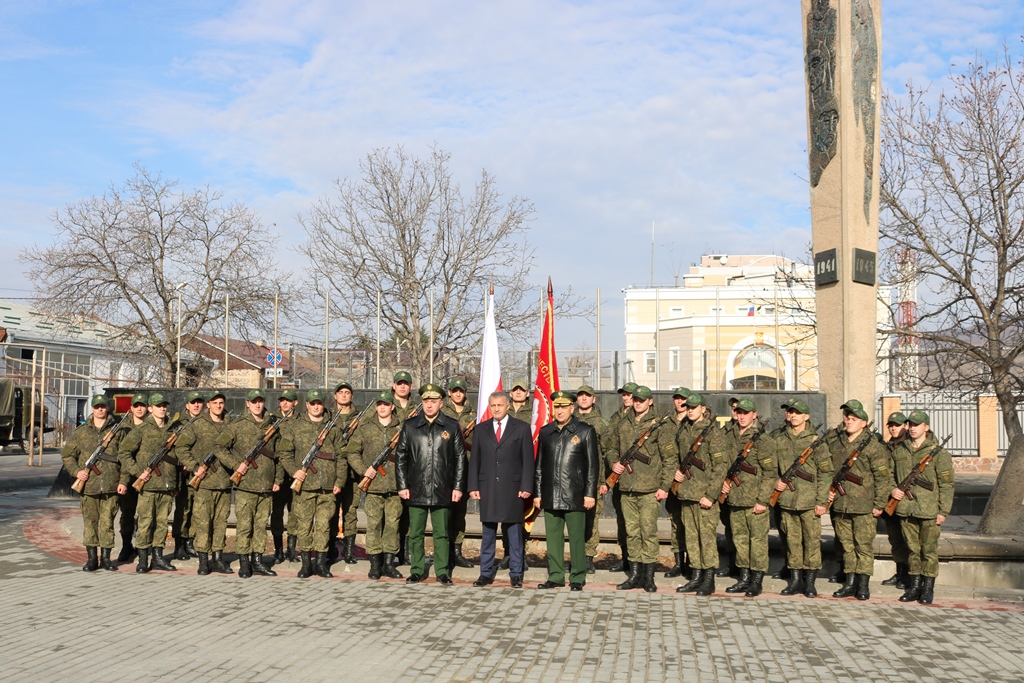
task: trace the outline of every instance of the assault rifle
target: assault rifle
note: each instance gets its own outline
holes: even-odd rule
[[[376,470],[382,476],[388,476],[384,467],[384,463],[388,461],[394,461],[394,452],[401,432],[401,428],[399,428],[388,443],[375,458],[371,463],[371,467]],[[365,492],[367,491],[372,481],[369,477],[363,476],[358,485],[359,489]],[[413,408],[407,416],[407,420],[415,416],[418,412],[422,404]]]
[[[640,450],[653,433],[661,426],[671,418],[671,415],[667,415],[659,419],[652,419],[647,429],[641,433],[627,451],[626,453],[621,456],[618,462],[624,466],[626,471],[631,474],[633,471],[631,464],[635,459],[645,464],[650,464],[650,457],[640,452]],[[616,485],[621,475],[614,472],[612,472],[605,482],[606,486],[610,489]]]
[[[141,474],[149,475],[155,471],[158,476],[160,476],[159,463],[168,457],[170,450],[174,445],[183,430],[201,416],[203,412],[200,412],[171,431],[160,450],[149,459],[147,466]],[[141,493],[147,481],[138,477],[132,486]],[[172,463],[177,465],[176,461]]]
[[[913,501],[915,497],[911,491],[912,486],[916,484],[929,491],[934,490],[934,483],[920,477],[929,463],[951,438],[953,434],[949,434],[943,441],[932,448],[900,483],[897,488],[905,493],[905,498]],[[900,501],[891,496],[885,507],[885,512],[890,515],[894,514]]]
[[[329,433],[341,416],[340,412],[335,412],[333,417],[325,424],[309,449],[301,464],[300,470],[305,474],[311,469],[316,474],[316,470],[313,465],[313,461],[320,452],[320,449]],[[303,480],[295,478],[291,485],[291,489],[296,493],[300,493],[303,485]],[[352,422],[357,423],[359,418],[358,417]]]
[[[214,464],[216,460],[215,451],[210,451],[196,470],[193,477],[189,480],[188,485],[197,490],[201,482],[207,475],[210,469]],[[225,412],[222,417],[222,420],[226,420],[230,412]]]
[[[703,471],[707,465],[696,456],[696,454],[706,440],[707,436],[714,427],[716,423],[715,418],[711,418],[708,426],[704,428],[692,444],[689,450],[681,463],[680,470],[684,474],[684,479],[689,479],[693,477],[689,470],[694,466]],[[673,495],[677,492],[680,482],[673,481],[670,491]]]
[[[792,491],[796,490],[792,482],[796,476],[806,481],[814,481],[814,476],[804,471],[801,467],[807,460],[813,452],[815,448],[825,441],[830,435],[836,433],[844,427],[842,423],[836,427],[827,431],[822,435],[816,438],[800,455],[779,479]],[[781,491],[774,490],[770,498],[769,505],[775,507],[781,495]],[[814,433],[817,433],[821,426],[821,425],[814,427]]]
[[[741,486],[741,481],[738,475],[739,470],[751,474],[756,474],[756,468],[746,463],[746,460],[752,448],[757,441],[764,433],[770,421],[771,420],[764,420],[757,431],[745,444],[741,450],[737,458],[732,464],[725,477],[725,481],[731,480],[734,486]],[[726,492],[719,495],[719,504],[724,503],[727,497]]]
[[[360,414],[353,419],[348,425],[342,439],[342,447],[346,446],[351,437],[358,426],[362,418],[375,403],[371,402],[362,410]],[[335,418],[340,417],[340,413],[336,411],[335,414]]]
[[[258,469],[256,462],[257,457],[262,453],[267,453],[266,446],[279,430],[280,419],[276,415],[271,415],[269,423],[263,434],[249,450],[243,458],[243,462],[236,469],[230,477],[231,481],[237,485],[241,480],[245,473],[239,471],[243,465],[254,469]]]
[[[843,484],[844,481],[848,481],[857,485],[862,485],[863,481],[862,477],[852,474],[851,470],[858,459],[862,448],[867,445],[870,440],[874,438],[874,434],[870,431],[874,421],[868,423],[864,431],[865,432],[858,440],[853,451],[836,473],[830,486],[830,494],[837,493],[842,496],[846,496],[846,490]],[[834,501],[834,496],[830,496],[833,500],[826,503],[826,509],[829,509]]]
[[[127,411],[123,417],[104,435],[99,444],[87,460],[84,466],[86,477],[85,481],[76,478],[70,488],[81,494],[91,471],[99,476],[101,473],[97,465],[98,460],[105,460],[113,462],[117,461],[116,456],[113,461],[103,457],[107,448],[116,434],[131,414],[131,411]]]

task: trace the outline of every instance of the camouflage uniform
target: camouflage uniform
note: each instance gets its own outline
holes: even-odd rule
[[[195,493],[192,515],[192,532],[196,551],[206,553],[223,551],[226,544],[227,523],[230,512],[232,483],[230,479],[231,472],[218,462],[215,458]],[[214,451],[217,438],[231,419],[225,415],[223,422],[214,422],[208,411],[184,430],[175,443],[174,454],[190,471],[195,472],[202,464],[208,454]]]
[[[890,492],[894,487],[892,471],[889,465],[890,458],[886,448],[874,438],[870,438],[863,447],[858,458],[849,474],[862,478],[860,485],[850,481],[843,481],[846,495],[836,495],[830,511],[836,535],[843,547],[843,565],[845,573],[869,576],[873,574],[874,554],[873,542],[877,531],[877,522],[872,513],[873,509],[884,509]],[[853,451],[854,447],[868,433],[864,432],[851,443],[845,433],[829,440],[828,444],[832,457],[833,468],[837,469],[843,465]]]
[[[403,509],[402,501],[398,496],[393,461],[384,465],[387,475],[383,476],[379,473],[371,481],[363,503],[366,516],[366,538],[365,547],[368,555],[395,554],[400,550],[399,522]],[[375,414],[370,419],[360,424],[349,441],[346,452],[352,470],[359,473],[360,479],[380,452],[388,446],[402,424],[393,414],[387,425],[382,425]]]
[[[627,415],[634,414],[632,408],[623,407],[616,411],[608,420],[608,425],[604,436],[601,440],[601,453],[604,457],[602,477],[602,482],[607,480],[611,473],[609,462],[617,457],[617,452],[613,437],[617,434],[618,426]],[[617,540],[623,562],[628,560],[627,536],[622,512],[621,493],[617,486],[611,490],[612,504],[616,514]],[[599,498],[604,498],[598,493]]]
[[[708,412],[695,424],[688,419],[680,425],[676,438],[678,449],[677,459],[671,473],[673,477],[699,436],[709,425],[713,425],[693,458],[689,470],[690,478],[680,482],[676,494],[681,503],[681,517],[683,522],[687,554],[692,568],[699,570],[713,570],[718,568],[717,530],[720,514],[718,500],[728,464],[726,460],[724,438],[712,415]],[[699,502],[703,497],[712,501],[712,506],[708,509],[701,508]],[[698,459],[703,467],[697,466]]]
[[[746,468],[753,468],[754,472],[739,470],[736,475],[740,481],[740,486],[734,482],[726,500],[726,506],[729,512],[737,568],[766,573],[769,564],[768,541],[770,517],[767,511],[772,491],[777,480],[777,469],[771,448],[764,449],[758,448],[763,439],[759,439],[750,450],[745,461]],[[759,428],[755,422],[744,433],[739,427],[726,433],[727,451],[730,458],[737,458],[748,440],[756,434]],[[764,506],[765,510],[758,514],[754,513],[754,505]]]
[[[909,575],[935,578],[938,572],[938,543],[941,527],[935,522],[938,515],[948,516],[951,510],[954,492],[954,473],[951,455],[944,449],[940,449],[919,478],[932,484],[932,491],[915,482],[910,491],[914,497],[914,501],[906,497],[900,501],[895,514],[899,519],[909,554]],[[900,444],[893,453],[893,466],[895,470],[895,481],[901,482],[921,460],[937,443],[935,436],[929,431],[920,447],[915,449],[911,444],[909,438]]]
[[[682,503],[676,495],[670,495],[665,502],[666,509],[670,522],[670,546],[674,555],[682,553],[685,549],[685,535],[682,520]],[[685,413],[681,415],[673,411],[669,424],[665,425],[664,429],[670,429],[676,434],[682,424],[686,420]]]
[[[122,472],[126,479],[126,493],[119,496],[118,505],[120,516],[118,523],[119,531],[122,541],[122,551],[118,558],[119,561],[129,561],[130,553],[126,551],[131,549],[136,527],[136,517],[139,493],[132,485],[134,481],[134,476],[125,473],[122,467]],[[114,439],[110,446],[109,451],[118,454],[121,441],[133,430],[139,427],[144,422],[146,418],[136,424],[134,415],[128,418],[127,424]]]
[[[510,402],[508,414],[511,417],[532,425],[533,401],[532,397],[528,396],[525,402],[520,408],[516,409],[514,405]]]
[[[900,518],[897,513],[891,516],[884,512],[882,518],[884,523],[893,561],[897,566],[909,564],[909,549],[903,535]],[[897,448],[908,440],[909,435],[898,443],[893,440],[884,443],[890,454],[891,461],[894,461]],[[892,465],[893,472],[897,473],[896,466]]]
[[[453,549],[449,556],[453,557],[454,549],[460,547],[464,541],[468,500],[468,496],[464,496],[458,503],[453,503],[450,510],[449,525],[449,539]],[[468,401],[464,404],[462,412],[458,412],[449,397],[444,400],[441,412],[457,422],[464,433],[468,427],[476,423],[476,411],[469,406]],[[472,432],[469,437],[464,439],[467,461],[471,456]]]
[[[270,529],[275,542],[275,550],[277,550],[277,544],[287,530],[289,537],[298,535],[298,531],[295,525],[292,512],[293,493],[290,487],[292,483],[291,472],[295,470],[284,471],[282,483],[278,491],[272,494],[272,507],[270,519]],[[282,419],[280,423],[282,436],[290,422],[294,421],[300,414],[296,406],[286,417],[279,409],[275,414]],[[287,528],[284,521],[284,513],[286,509],[289,511]]]
[[[237,555],[262,554],[266,548],[267,526],[272,506],[272,490],[275,485],[280,486],[283,481],[283,472],[275,452],[281,435],[276,432],[266,445],[267,452],[260,453],[242,477],[235,491],[236,519],[236,551]],[[271,414],[266,410],[260,420],[247,409],[244,415],[234,420],[224,428],[216,439],[214,451],[219,462],[231,473],[239,467],[249,449],[261,439],[270,424]]]
[[[114,547],[113,521],[117,511],[117,486],[122,483],[127,485],[127,476],[123,476],[117,456],[115,436],[95,466],[100,473],[91,472],[82,492],[80,503],[84,526],[83,542],[86,547],[109,549]],[[86,462],[105,436],[120,421],[109,413],[102,426],[97,429],[91,416],[75,430],[60,452],[64,467],[73,479],[84,468]]]
[[[356,489],[356,484],[361,477],[362,473],[348,474],[344,475],[340,493],[335,496],[335,510],[330,521],[330,532],[336,537],[353,538],[353,544],[359,529],[357,516],[360,497],[360,493]],[[339,434],[344,435],[347,431],[351,422],[362,414],[363,408],[353,403],[348,413],[339,420],[335,429],[340,430]],[[372,408],[364,419],[372,419]],[[335,404],[334,411],[339,410]],[[342,523],[339,527],[339,518]]]
[[[165,545],[172,502],[179,485],[179,461],[169,453],[153,470],[139,495],[135,544],[140,550],[152,547],[162,549]],[[162,448],[172,429],[178,426],[177,421],[173,426],[169,418],[161,428],[151,414],[124,438],[119,446],[118,456],[123,470],[135,478],[146,469],[149,459]]]
[[[595,404],[589,412],[583,413],[577,408],[574,414],[576,418],[594,428],[598,438],[599,454],[599,486],[604,482],[610,473],[607,469],[608,456],[604,449],[605,437],[609,430],[609,422],[601,415],[599,407]],[[595,507],[586,512],[585,523],[586,537],[585,556],[589,558],[595,557],[600,543],[600,534],[598,521],[603,511],[605,497],[597,493]]]

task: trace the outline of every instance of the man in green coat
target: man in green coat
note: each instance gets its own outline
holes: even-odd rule
[[[340,491],[335,498],[336,510],[331,519],[332,538],[342,537],[342,558],[347,565],[357,563],[354,552],[357,533],[357,515],[360,496],[355,490],[355,482],[353,476],[345,475]],[[334,404],[332,413],[338,413],[342,415],[338,422],[341,433],[346,433],[352,421],[359,418],[363,408],[353,403],[353,388],[349,382],[341,381],[334,388]],[[331,542],[328,560],[333,562],[336,545]]]
[[[226,533],[231,504],[232,483],[230,479],[231,472],[218,462],[215,455],[216,440],[230,420],[225,411],[225,394],[217,390],[208,400],[206,413],[183,430],[175,443],[174,454],[190,472],[198,473],[205,464],[204,474],[197,489],[189,484],[188,488],[195,491],[192,514],[192,534],[199,560],[198,575],[207,575],[212,572],[227,574],[234,573],[223,557],[226,542]]]
[[[84,524],[83,539],[88,559],[83,571],[92,572],[101,567],[109,571],[116,571],[117,567],[111,560],[111,551],[114,545],[113,521],[117,511],[118,496],[126,491],[127,486],[122,480],[119,462],[115,450],[109,450],[114,439],[114,435],[91,472],[86,466],[88,459],[119,421],[109,413],[109,400],[102,394],[96,394],[91,399],[92,416],[74,431],[62,450],[61,457],[65,468],[71,476],[82,482],[80,505]],[[100,554],[97,558],[97,548]]]
[[[298,578],[307,578],[314,572],[323,579],[333,577],[326,564],[328,545],[330,540],[330,520],[334,510],[335,496],[340,492],[348,474],[348,462],[344,452],[343,438],[344,430],[337,423],[325,436],[311,465],[303,470],[302,462],[312,446],[316,444],[328,421],[325,412],[325,392],[319,388],[306,392],[306,412],[284,427],[278,451],[284,471],[290,472],[293,480],[301,483],[301,490],[293,497],[292,508],[298,539],[297,545],[301,560],[301,567],[298,573]],[[315,567],[311,561],[315,552]]]
[[[272,493],[279,489],[283,481],[283,471],[276,453],[280,435],[276,428],[250,467],[244,458],[248,451],[263,438],[276,418],[265,410],[265,393],[259,389],[251,389],[246,396],[246,410],[244,414],[227,425],[216,439],[214,451],[219,462],[230,471],[241,475],[235,491],[236,523],[236,552],[239,558],[239,578],[250,578],[254,573],[267,576],[276,576],[275,572],[263,564],[262,555],[266,548],[267,526],[272,506]]]
[[[897,569],[893,576],[880,582],[884,586],[895,586],[902,589],[906,589],[909,576],[909,550],[904,539],[898,515],[883,513],[882,517],[890,545],[892,557]],[[895,454],[896,449],[908,438],[908,428],[906,416],[901,412],[893,412],[887,417],[886,428],[889,439],[885,442],[891,457]]]
[[[682,503],[676,495],[671,495],[664,501],[670,522],[670,545],[676,564],[664,574],[664,578],[674,578],[683,576],[685,549],[684,529],[681,516],[682,510]],[[676,433],[687,418],[688,410],[686,403],[691,392],[686,387],[679,387],[673,390],[673,410],[670,417],[671,425],[665,425]]]
[[[511,399],[511,403],[508,415],[512,418],[525,422],[532,425],[533,400],[529,395],[529,383],[522,380],[517,380],[513,385],[509,393]]]
[[[607,466],[608,458],[614,455],[611,451],[613,447],[612,438],[617,432],[618,423],[625,418],[633,414],[633,393],[639,386],[633,382],[627,382],[616,392],[621,396],[622,407],[608,418],[608,428],[606,432],[606,436],[602,441],[602,452],[605,466]],[[617,531],[617,540],[620,550],[620,560],[612,563],[609,571],[630,571],[625,525],[623,520],[620,496],[618,488],[613,488],[612,493],[612,503],[616,513]],[[608,493],[608,488],[604,483],[600,483],[598,493],[599,499]],[[610,468],[604,473],[603,482],[610,474]]]
[[[893,454],[896,482],[900,483],[931,453],[932,458],[915,480],[908,495],[898,488],[892,489],[891,496],[899,502],[896,512],[908,548],[909,578],[905,593],[899,599],[903,602],[917,601],[922,604],[931,604],[934,597],[934,585],[938,570],[938,544],[941,527],[951,510],[954,494],[954,475],[952,459],[930,431],[930,419],[926,411],[914,410],[907,418],[909,437],[896,448]]]
[[[458,422],[463,434],[467,459],[471,457],[471,449],[476,419],[476,411],[467,404],[467,384],[462,378],[452,378],[448,385],[448,395],[442,406],[442,413]],[[449,536],[450,544],[449,561],[451,565],[464,568],[473,567],[472,563],[464,557],[463,550],[468,502],[468,497],[464,497],[457,503],[452,504],[449,520]]]

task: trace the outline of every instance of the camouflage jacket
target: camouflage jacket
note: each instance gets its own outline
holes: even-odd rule
[[[771,439],[766,432],[754,443],[745,460],[743,467],[735,474],[740,481],[740,486],[734,482],[726,500],[729,505],[736,507],[752,507],[756,504],[768,506],[773,488],[779,478],[772,448],[761,449],[762,443]],[[755,422],[743,434],[738,424],[730,429],[726,429],[724,435],[726,442],[726,472],[730,468],[741,453],[746,444],[759,430],[759,425]]]
[[[847,460],[858,443],[863,444],[858,457],[848,474],[859,478],[859,484],[848,478],[841,483],[847,494],[842,496],[837,492],[831,508],[833,512],[851,514],[870,514],[873,509],[883,509],[895,484],[893,478],[888,449],[877,440],[874,435],[863,433],[851,443],[845,433],[828,441],[828,446],[831,453],[833,469],[837,471]]]
[[[344,432],[342,425],[344,420],[339,420],[328,434],[306,473],[306,477],[302,485],[302,491],[330,492],[336,487],[343,487],[348,477],[348,461],[342,444]],[[282,429],[281,437],[277,450],[284,473],[293,476],[295,472],[301,468],[302,462],[312,445],[317,441],[320,432],[329,420],[325,414],[321,422],[315,422],[305,413],[295,419],[287,422]]]
[[[726,450],[725,439],[713,416],[709,412],[700,421],[693,423],[688,419],[680,423],[676,436],[677,456],[671,475],[681,468],[684,461],[700,435],[708,426],[712,425],[703,442],[691,460],[689,470],[690,477],[679,484],[676,494],[679,500],[697,502],[703,497],[717,502],[728,465],[725,454]]]
[[[170,431],[178,426],[179,422],[172,423],[169,418],[163,427],[158,426],[152,415],[148,415],[142,423],[133,429],[121,440],[118,450],[118,457],[121,462],[122,471],[136,477],[145,470],[151,457],[159,452],[170,435]],[[143,492],[176,491],[179,487],[179,478],[180,462],[169,452],[152,471],[149,480],[145,482]]]
[[[121,420],[110,413],[101,428],[97,429],[91,415],[84,424],[75,429],[61,451],[61,457],[65,468],[74,479],[79,471],[84,469],[86,462],[107,434]],[[127,477],[122,481],[120,462],[117,457],[118,449],[118,436],[114,435],[100,459],[94,464],[99,473],[91,472],[83,490],[83,495],[98,495],[115,493],[119,483],[128,484]]]
[[[610,473],[608,466],[608,454],[606,450],[606,438],[610,430],[609,421],[601,415],[599,409],[595,404],[590,412],[586,414],[581,414],[578,410],[574,411],[574,416],[580,421],[593,427],[596,433],[598,439],[599,459],[599,485],[603,483]]]
[[[904,498],[897,507],[896,514],[901,517],[912,517],[922,519],[933,519],[940,515],[949,515],[954,497],[954,476],[952,456],[942,447],[936,454],[910,489],[914,499]],[[901,483],[938,442],[934,435],[929,431],[920,448],[914,448],[908,439],[899,444],[893,451],[892,460],[896,484]],[[920,484],[922,480],[932,485],[931,491]]]
[[[650,458],[650,463],[644,463],[635,458],[631,463],[632,473],[623,472],[617,483],[620,493],[652,493],[658,490],[669,491],[677,460],[675,443],[669,425],[663,424],[660,428],[655,430],[640,449],[640,453]],[[624,455],[647,428],[655,426],[657,419],[650,411],[639,421],[634,417],[621,420],[614,431],[609,437],[610,448],[606,456],[606,465],[610,468]]]
[[[533,400],[531,396],[528,396],[522,407],[517,410],[510,404],[508,416],[514,418],[532,425]]]
[[[262,419],[258,420],[247,409],[243,416],[231,421],[221,432],[215,442],[214,451],[219,462],[229,470],[229,476],[243,461],[246,454],[264,435],[270,424],[271,414],[268,410],[264,412]],[[250,465],[237,487],[240,490],[253,493],[271,493],[274,485],[281,485],[283,481],[284,471],[275,452],[281,437],[278,430],[266,445],[264,449]]]
[[[393,415],[387,425],[382,425],[375,414],[372,419],[359,425],[349,442],[346,451],[350,467],[357,474],[356,479],[360,479],[383,449],[389,445],[392,439],[401,427],[401,422]],[[386,475],[377,474],[371,482],[367,492],[378,494],[393,493],[397,492],[396,479],[394,471],[395,464],[392,460],[384,464]]]
[[[795,476],[791,483],[793,489],[788,488],[780,494],[779,505],[782,509],[797,512],[806,511],[826,504],[833,471],[832,460],[827,447],[822,443],[812,452],[800,469],[807,477]],[[795,434],[789,424],[772,432],[769,438],[763,438],[759,443],[759,450],[766,454],[773,454],[778,467],[772,487],[802,454],[818,437],[809,421],[799,435]]]
[[[215,451],[216,439],[232,419],[226,415],[223,422],[214,422],[207,409],[202,416],[182,431],[175,444],[174,453],[188,471],[195,472],[210,453]],[[229,478],[232,472],[221,466],[215,456],[198,488],[209,490],[230,490],[233,485]]]
[[[466,403],[461,414],[457,411],[450,399],[445,399],[442,408],[442,413],[458,422],[464,434],[469,426],[475,424],[477,416],[475,410]],[[473,437],[472,431],[469,436],[464,438],[465,450],[469,456]]]

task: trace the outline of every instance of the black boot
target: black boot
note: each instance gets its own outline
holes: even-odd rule
[[[354,556],[355,540],[355,536],[347,536],[344,540],[344,562],[347,564],[356,564],[357,561]]]
[[[736,568],[734,562],[734,558],[730,557],[723,566],[719,568],[714,572],[716,577],[724,577],[734,575]]]
[[[299,555],[296,548],[297,544],[297,536],[289,535],[287,541],[286,559],[290,562],[294,562],[299,560]]]
[[[779,593],[784,596],[794,595],[798,593],[802,593],[804,588],[803,574],[803,570],[799,569],[790,569],[790,578],[787,586]]]
[[[869,586],[870,576],[865,574],[858,574],[856,577],[856,591],[855,596],[857,600],[865,601],[870,598]]]
[[[239,578],[247,579],[251,577],[253,573],[252,570],[251,555],[242,553],[244,554],[239,555],[239,567],[238,574]]]
[[[474,565],[470,561],[465,558],[463,554],[463,544],[459,543],[454,546],[453,561],[454,566],[464,568],[470,568]]]
[[[510,570],[510,554],[506,554],[498,565],[497,570]]]
[[[791,570],[786,565],[782,565],[778,571],[771,575],[771,578],[776,579],[781,579],[788,580],[791,574]]]
[[[197,574],[201,576],[209,575],[211,572],[209,562],[209,554],[204,552],[199,552],[198,555],[199,561]]]
[[[716,573],[714,569],[708,569],[704,571],[704,576],[702,582],[696,587],[695,595],[703,597],[712,595],[715,591],[715,577]]]
[[[905,580],[904,577],[907,570],[905,565],[902,563],[896,563],[896,571],[893,576],[882,581],[880,585],[887,586],[896,586]]]
[[[212,553],[210,568],[212,572],[224,574],[233,574],[234,572],[230,567],[230,563],[223,560],[223,550],[217,550]]]
[[[191,558],[198,557],[198,553],[195,548],[194,544],[195,538],[186,538],[185,541],[185,547],[187,552]]]
[[[749,588],[751,581],[751,573],[749,568],[739,568],[739,579],[735,584],[725,589],[725,593],[744,593]]]
[[[679,593],[691,592],[696,590],[699,585],[703,582],[705,570],[701,569],[693,569],[691,572],[691,579],[686,583],[681,586],[677,587],[676,592]]]
[[[806,570],[804,573],[804,595],[808,598],[816,598],[818,595],[815,584],[817,576],[818,570]]]
[[[755,597],[761,594],[764,575],[765,572],[755,571],[751,573],[751,579],[750,584],[744,594],[747,597]]]
[[[313,568],[317,576],[324,578],[333,578],[333,574],[330,572],[326,562],[326,553],[317,552]]]
[[[155,546],[151,548],[152,560],[152,568],[165,571],[174,571],[177,569],[163,558],[164,548]]]
[[[856,574],[850,573],[845,575],[846,579],[842,587],[833,593],[833,597],[838,598],[844,598],[853,596],[856,592],[855,584]]]
[[[381,555],[373,554],[369,556],[369,560],[370,566],[368,574],[368,578],[372,580],[377,580],[381,578]]]
[[[619,590],[629,590],[639,588],[642,584],[641,568],[640,564],[636,562],[632,562],[628,578],[622,583],[619,584],[615,587]]]
[[[622,559],[618,560],[614,560],[609,567],[609,571],[614,572],[625,571],[626,561]]]
[[[136,554],[137,550],[132,543],[132,538],[130,535],[126,536],[122,534],[122,548],[117,557],[117,562],[122,563],[130,562]]]
[[[838,569],[829,579],[829,583],[845,584],[848,578],[846,573],[842,569]]]
[[[86,546],[87,554],[87,563],[81,568],[86,572],[94,572],[99,568],[98,551],[97,547],[93,546]]]
[[[392,566],[397,567],[409,563],[407,537],[400,539],[400,547],[398,553],[392,556]]]
[[[185,540],[179,536],[180,537],[174,537],[175,546],[174,551],[171,556],[171,559],[181,561],[186,561],[190,558],[185,544]]]
[[[253,552],[251,559],[251,563],[252,573],[264,576],[276,576],[276,572],[275,572],[263,563],[262,553],[258,552]]]
[[[138,559],[138,563],[136,569],[136,573],[148,573],[150,570],[149,561],[150,549],[137,549]]]
[[[299,554],[301,565],[299,570],[297,573],[297,577],[301,579],[311,577],[313,572],[312,567],[312,559],[309,551],[303,551]]]
[[[275,564],[283,563],[285,561],[284,542],[283,535],[274,534],[273,537],[273,541],[275,550],[274,554]]]
[[[117,571],[117,567],[111,560],[111,548],[100,548],[100,567],[105,570],[110,571]]]
[[[922,576],[914,575],[909,577],[908,585],[904,593],[899,598],[899,602],[909,602],[916,601],[921,597],[922,589]]]
[[[591,556],[586,556],[586,574],[596,574],[596,568],[594,564],[594,558]]]
[[[936,577],[921,577],[921,588],[920,595],[918,599],[919,604],[932,604],[934,597],[934,586]]]
[[[396,568],[393,561],[394,555],[390,553],[384,553],[381,562],[381,575],[388,578],[399,579],[405,578]]]
[[[646,592],[652,593],[657,591],[657,587],[655,580],[656,563],[648,563],[643,565],[643,587]]]
[[[674,552],[675,566],[663,574],[665,578],[674,578],[682,576],[683,571],[682,552]]]

